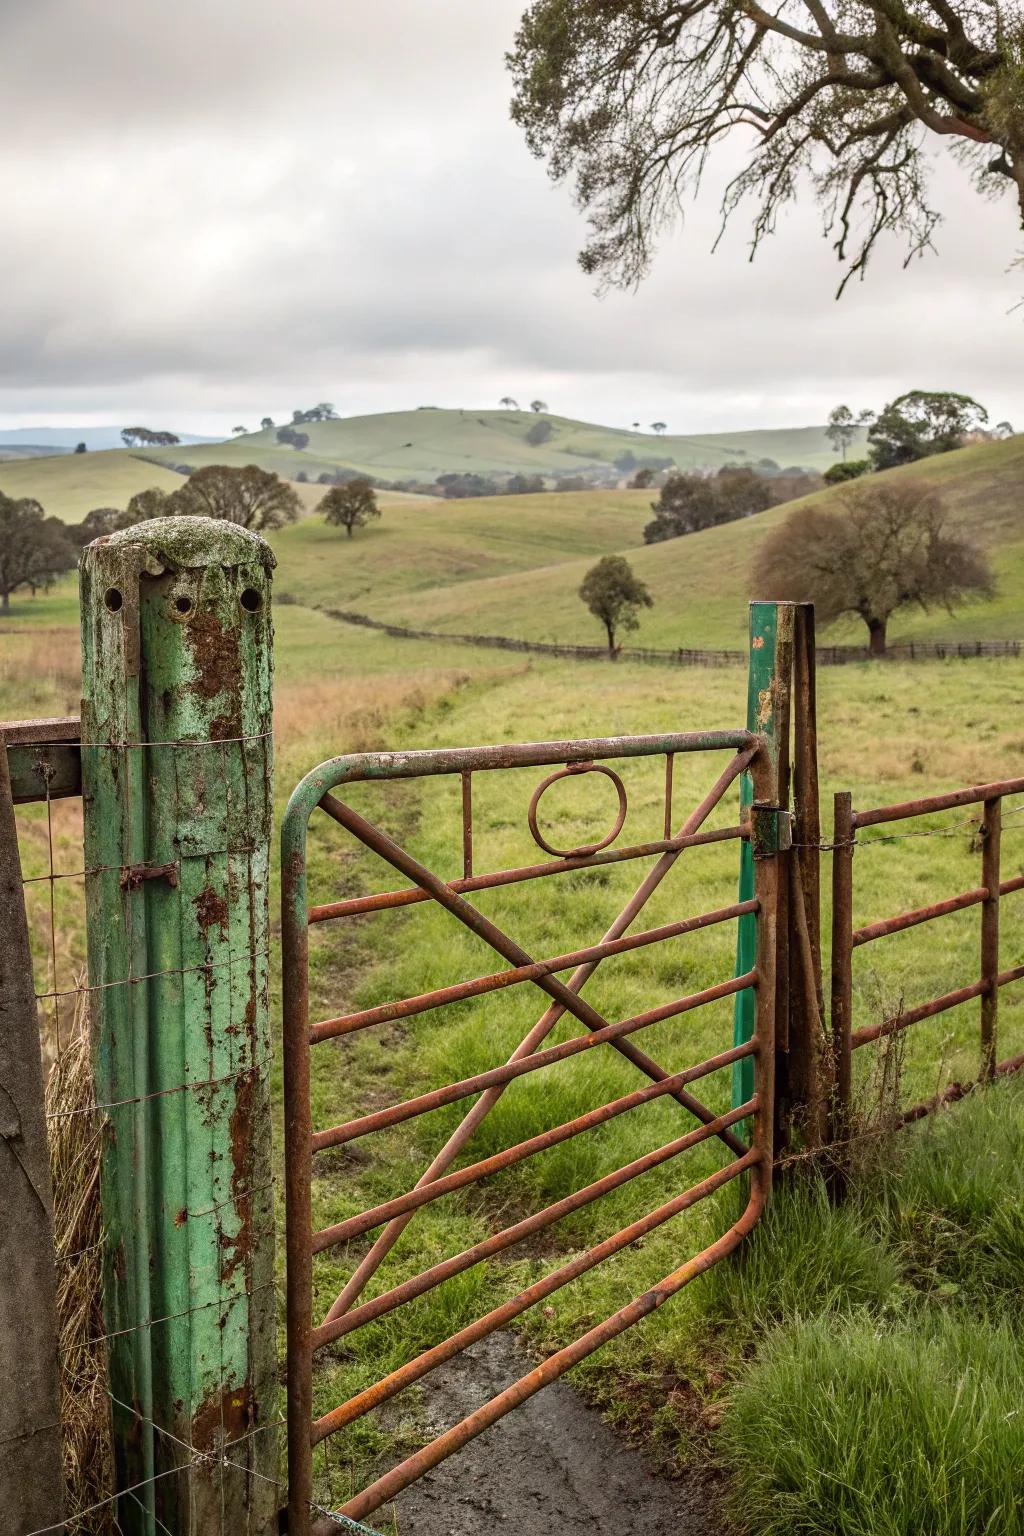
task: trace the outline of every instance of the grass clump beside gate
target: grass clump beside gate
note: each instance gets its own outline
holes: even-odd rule
[[[883,1146],[877,1164],[854,1183],[848,1204],[833,1211],[818,1180],[804,1180],[777,1197],[771,1214],[730,1278],[731,1331],[758,1341],[728,1396],[717,1445],[730,1475],[732,1512],[749,1536],[909,1536],[922,1531],[931,1536],[1015,1536],[1024,1530],[1024,1414],[1020,1406],[1024,1341],[1019,1317],[1024,1231],[1024,1083],[1012,1081],[996,1085]]]

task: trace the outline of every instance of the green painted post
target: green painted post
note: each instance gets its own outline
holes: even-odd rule
[[[104,1234],[104,1292],[121,1529],[129,1536],[234,1532],[265,1536],[276,1522],[276,1381],[267,983],[269,838],[272,819],[272,552],[260,537],[234,525],[202,518],[167,518],[142,524],[89,545],[81,567],[83,658],[82,757],[89,971],[97,1103],[107,1106],[101,1169]]]
[[[793,637],[793,604],[783,602],[753,601],[749,609],[749,649],[746,729],[765,735],[771,764],[768,780],[775,788],[775,805],[788,809],[789,755],[789,714]],[[736,975],[752,969],[757,961],[757,914],[747,914],[738,920]],[[734,1011],[734,1044],[746,1043],[754,1033],[756,1007],[752,988],[737,994]],[[733,1107],[746,1102],[754,1092],[754,1059],[745,1058],[733,1066]],[[739,901],[752,900],[755,894],[754,848],[749,838],[741,844],[739,887]],[[741,813],[746,818],[753,803],[753,778],[747,771],[740,780]],[[786,1007],[776,1007],[777,1048],[785,1049]],[[785,882],[780,882],[779,903],[785,901]],[[784,914],[780,913],[779,930],[785,931]],[[779,985],[784,986],[784,977],[780,974]]]

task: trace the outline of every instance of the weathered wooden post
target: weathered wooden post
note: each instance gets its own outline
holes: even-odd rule
[[[129,1536],[239,1532],[262,1536],[276,1527],[276,1392],[267,979],[269,838],[272,816],[272,703],[271,550],[257,535],[221,521],[170,517],[142,524],[89,545],[82,559],[83,688],[82,761],[93,1044],[98,1104],[107,1106],[101,1177],[104,1229],[104,1291],[121,1529]]]
[[[54,1246],[50,1168],[43,1108],[43,1088],[39,1025],[6,743],[0,731],[0,1187],[3,1211],[0,1229],[0,1503],[3,1528],[13,1536],[60,1524],[63,1507],[57,1361]]]
[[[765,736],[772,761],[770,779],[778,788],[778,811],[788,813],[790,702],[793,661],[793,603],[756,600],[750,604],[747,716],[747,729]],[[775,1010],[777,1059],[782,1057],[788,1047],[788,973],[785,964],[777,966]],[[758,920],[754,913],[738,919],[737,975],[756,965]],[[755,996],[750,989],[737,994],[734,1017],[734,1044],[743,1044],[753,1036],[756,1017]],[[748,901],[755,897],[755,854],[751,838],[742,843],[739,884],[739,901]],[[738,1106],[752,1096],[754,1089],[753,1060],[747,1057],[733,1066],[733,1104]],[[780,934],[787,933],[788,879],[780,878],[776,898],[776,920]],[[741,813],[748,818],[754,801],[753,776],[747,771],[740,780]],[[776,1121],[776,1142],[786,1128]],[[783,1089],[782,1073],[776,1079],[776,1093]],[[788,827],[782,849],[788,848]]]

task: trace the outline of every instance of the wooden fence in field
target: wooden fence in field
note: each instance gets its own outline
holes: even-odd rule
[[[324,609],[327,616],[342,622],[383,632],[393,637],[445,641],[504,650],[583,660],[607,661],[611,659],[608,647],[599,645],[575,645],[465,632],[444,632],[398,625],[350,610]],[[897,661],[968,659],[983,657],[1020,657],[1022,642],[1018,640],[907,642],[889,646],[883,659]],[[622,646],[613,658],[672,666],[716,667],[747,664],[746,650],[691,648],[659,648]],[[840,665],[875,660],[867,646],[819,646],[815,652],[818,665]]]

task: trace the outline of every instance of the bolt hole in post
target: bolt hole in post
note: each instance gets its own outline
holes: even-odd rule
[[[255,612],[259,610],[262,601],[261,594],[253,588],[247,588],[242,591],[239,599],[241,607],[248,612]]]
[[[105,606],[109,612],[114,613],[121,611],[123,604],[123,595],[120,590],[114,587],[109,587],[104,594],[104,602]]]
[[[189,596],[183,594],[178,596],[173,603],[177,614],[183,617],[188,615],[192,610],[193,605],[192,600]]]

